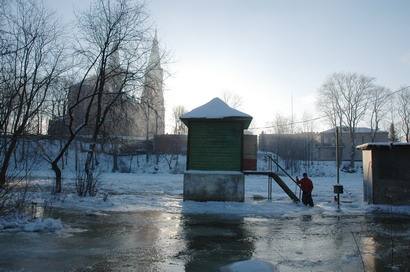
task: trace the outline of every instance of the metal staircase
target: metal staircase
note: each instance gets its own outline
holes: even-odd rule
[[[271,155],[266,155],[266,156],[270,163],[270,171],[244,171],[245,176],[246,175],[259,175],[268,176],[268,199],[271,199],[272,192],[271,189],[272,185],[271,180],[272,178],[282,189],[294,202],[300,202],[300,191],[301,193],[300,187],[297,183],[290,175],[287,171],[280,166],[278,162],[273,159]],[[295,193],[290,189],[280,176],[272,170],[271,164],[272,162],[295,183],[297,187],[295,188],[299,188],[299,199],[296,195],[296,190]]]

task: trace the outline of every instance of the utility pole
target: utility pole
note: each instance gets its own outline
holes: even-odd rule
[[[337,183],[338,184],[334,185],[334,193],[337,194],[336,199],[337,197],[337,201],[338,209],[340,209],[340,194],[343,194],[343,187],[344,186],[340,185],[340,171],[339,167],[340,165],[339,146],[339,129],[336,125],[335,131],[336,135],[336,153],[335,151],[336,157],[336,171]]]
[[[291,92],[291,134],[295,133],[294,132],[294,116],[293,101],[293,95]]]
[[[335,151],[336,157],[336,166],[337,170],[336,172],[337,180],[337,184],[341,183],[340,182],[340,164],[339,147],[339,130],[337,126],[336,129],[336,153]]]

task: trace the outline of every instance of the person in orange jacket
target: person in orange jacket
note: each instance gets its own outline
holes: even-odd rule
[[[300,181],[297,176],[296,178],[297,184],[300,185],[302,192],[303,192],[302,197],[302,201],[304,205],[308,205],[311,207],[315,206],[314,205],[311,193],[312,193],[313,187],[313,182],[308,177],[307,173],[303,173],[303,177]]]

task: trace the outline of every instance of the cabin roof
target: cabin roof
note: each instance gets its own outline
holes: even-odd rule
[[[187,113],[183,115],[180,119],[187,125],[190,120],[208,120],[206,119],[215,120],[235,120],[239,121],[244,122],[245,126],[244,128],[248,127],[252,119],[252,116],[237,110],[229,106],[219,98],[215,98],[203,105],[198,107]]]

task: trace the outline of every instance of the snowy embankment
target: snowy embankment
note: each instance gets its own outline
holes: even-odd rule
[[[65,192],[58,196],[51,196],[49,191],[52,186],[52,172],[43,170],[31,172],[34,177],[32,183],[43,189],[31,192],[30,199],[40,204],[45,201],[55,207],[74,210],[79,210],[89,213],[120,212],[128,212],[150,210],[155,210],[178,214],[215,214],[260,217],[296,217],[302,215],[321,214],[325,215],[344,214],[362,214],[370,212],[381,212],[406,214],[410,215],[410,206],[376,206],[363,203],[362,195],[362,176],[359,165],[357,173],[341,173],[340,183],[345,187],[341,200],[341,207],[339,211],[334,200],[333,186],[336,182],[334,175],[334,164],[330,162],[315,163],[311,168],[312,178],[314,185],[313,198],[315,202],[315,208],[308,208],[301,204],[293,203],[277,184],[273,181],[273,201],[267,200],[267,177],[261,176],[246,176],[245,181],[245,191],[246,199],[244,203],[226,202],[203,202],[183,201],[182,197],[183,187],[183,174],[171,174],[166,171],[167,166],[160,162],[159,168],[153,167],[134,173],[103,173],[99,175],[98,193],[96,197],[78,197],[74,190],[74,176],[71,171],[66,171],[63,186]],[[296,187],[289,178],[283,177],[290,188],[296,191]]]

